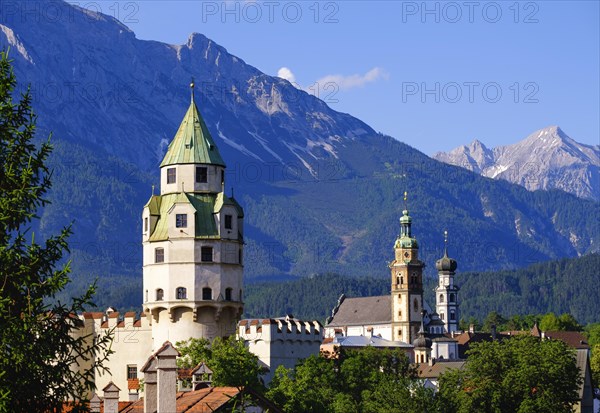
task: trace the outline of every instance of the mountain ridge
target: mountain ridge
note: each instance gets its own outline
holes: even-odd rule
[[[490,178],[500,178],[521,185],[530,190],[545,189],[560,189],[586,199],[600,200],[600,145],[593,146],[580,143],[571,138],[558,126],[549,126],[532,133],[522,140],[513,144],[500,146],[490,149],[477,139],[468,145],[462,145],[448,152],[437,152],[433,157],[438,160],[462,167]]]
[[[196,77],[196,102],[227,165],[226,186],[235,188],[235,195],[246,211],[246,275],[248,279],[285,277],[334,271],[350,275],[387,276],[393,242],[398,233],[404,191],[409,191],[409,205],[424,261],[432,263],[442,254],[443,230],[448,229],[458,260],[470,270],[515,268],[535,261],[586,254],[600,249],[598,204],[559,192],[529,192],[514,184],[486,179],[466,170],[433,160],[410,146],[375,131],[361,120],[329,108],[324,102],[281,79],[264,74],[203,35],[193,33],[186,44],[178,46],[136,39],[134,33],[107,19],[60,2],[52,2],[64,8],[68,21],[36,22],[0,15],[0,24],[10,28],[15,38],[0,33],[0,45],[20,43],[25,53],[12,56],[19,83],[32,83],[40,137],[53,129],[57,147],[50,163],[56,168],[50,206],[43,211],[40,229],[45,236],[74,220],[73,265],[76,276],[139,276],[141,265],[141,211],[158,179],[158,164],[189,103],[191,77]]]

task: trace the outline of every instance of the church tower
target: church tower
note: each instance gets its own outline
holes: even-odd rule
[[[173,343],[193,337],[211,339],[235,334],[237,322],[243,311],[243,210],[234,198],[224,194],[225,164],[195,104],[192,82],[191,103],[160,166],[161,186],[159,195],[153,195],[144,207],[142,217],[143,259],[143,309],[151,324],[154,351],[168,340]]]
[[[438,284],[435,290],[436,294],[436,311],[441,319],[444,323],[445,332],[449,332],[458,331],[458,323],[459,317],[458,306],[459,308],[458,295],[459,287],[454,284],[454,277],[457,266],[456,260],[448,257],[447,246],[448,238],[445,230],[445,239],[444,256],[436,262],[436,267],[439,279]]]
[[[406,208],[400,220],[401,230],[400,235],[394,244],[395,258],[390,264],[391,276],[392,340],[412,343],[416,337],[422,320],[421,312],[423,308],[423,290],[422,275],[424,264],[418,257],[418,242],[412,235],[411,228],[412,221]],[[405,203],[407,195],[405,192]]]

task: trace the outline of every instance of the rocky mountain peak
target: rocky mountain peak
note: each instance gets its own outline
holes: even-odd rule
[[[569,137],[559,126],[553,125],[536,131],[515,144],[497,147],[490,150],[476,140],[468,146],[461,146],[447,153],[434,154],[434,158],[444,162],[464,167],[488,177],[504,179],[525,186],[528,190],[547,189],[560,189],[584,198],[600,199],[600,147],[582,144]]]

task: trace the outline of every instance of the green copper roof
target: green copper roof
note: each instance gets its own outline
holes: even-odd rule
[[[233,197],[231,198],[228,197],[222,192],[217,195],[215,203],[214,212],[217,213],[221,210],[224,205],[229,205],[234,207],[237,211],[238,215],[240,218],[244,217],[243,209],[237,201]]]
[[[159,218],[154,231],[149,238],[150,241],[162,241],[168,239],[168,212],[176,203],[184,203],[191,204],[195,211],[195,238],[201,238],[214,239],[219,238],[218,230],[216,224],[213,214],[215,207],[217,195],[213,194],[199,194],[178,193],[174,194],[168,194],[160,196],[154,196],[153,198],[160,198],[158,202],[160,206]],[[152,199],[148,203],[151,204]]]
[[[226,166],[219,152],[207,127],[199,113],[192,95],[192,99],[189,107],[174,138],[170,144],[166,154],[160,166],[179,164],[192,164],[190,163],[210,164]]]
[[[412,237],[411,228],[412,219],[409,215],[409,210],[405,209],[401,218],[400,219],[401,229],[401,233],[395,242],[394,248],[418,248],[418,243],[416,239]]]

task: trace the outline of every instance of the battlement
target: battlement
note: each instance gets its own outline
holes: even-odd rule
[[[151,327],[146,317],[137,315],[137,313],[132,311],[122,314],[109,308],[106,312],[85,312],[79,316],[79,319],[83,321],[85,327],[89,327],[95,330],[106,329],[125,329],[130,331],[134,328],[141,328],[146,329]]]
[[[238,336],[243,339],[249,341],[292,341],[315,342],[321,342],[323,337],[323,327],[320,322],[316,320],[308,321],[300,320],[286,315],[287,317],[263,319],[249,319],[241,320],[238,324]]]

